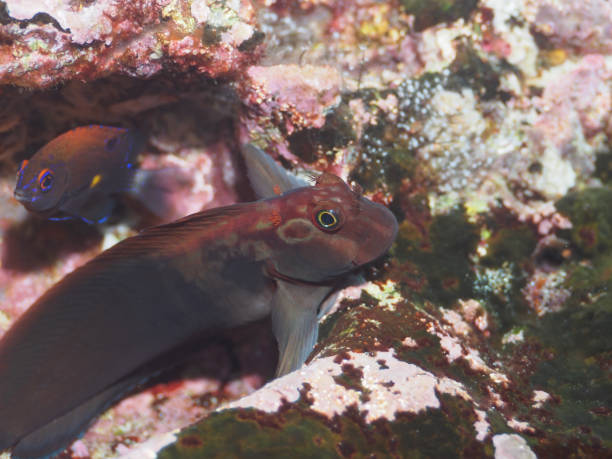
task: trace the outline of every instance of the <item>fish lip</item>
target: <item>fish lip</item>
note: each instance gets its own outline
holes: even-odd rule
[[[321,286],[333,286],[337,284],[339,278],[333,277],[316,281],[312,281],[304,279],[295,278],[290,276],[285,275],[278,271],[272,263],[267,263],[264,268],[266,273],[270,278],[287,282],[291,284],[298,285],[318,287]]]
[[[16,200],[20,202],[21,203],[27,203],[31,202],[31,196],[22,190],[16,189],[13,194]]]

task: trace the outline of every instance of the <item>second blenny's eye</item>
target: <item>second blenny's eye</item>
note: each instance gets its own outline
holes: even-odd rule
[[[53,174],[51,170],[44,168],[40,173],[38,177],[39,184],[42,191],[45,192],[50,190],[53,184]]]
[[[335,229],[339,223],[339,219],[335,211],[331,209],[324,209],[318,211],[315,217],[317,224],[322,228],[328,230]]]

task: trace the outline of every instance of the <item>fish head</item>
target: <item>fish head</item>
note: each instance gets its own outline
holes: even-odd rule
[[[387,208],[362,196],[361,191],[350,187],[341,179],[334,175],[325,173],[318,178],[314,186],[296,189],[285,194],[279,198],[280,209],[276,218],[276,235],[279,248],[275,255],[273,271],[277,276],[298,282],[315,283],[323,283],[354,271],[384,255],[395,239],[398,227],[396,218]]]
[[[27,209],[33,212],[41,213],[46,212],[51,212],[59,208],[68,188],[69,178],[69,172],[64,162],[53,157],[47,158],[37,158],[36,155],[32,159],[22,161],[20,168],[17,173],[17,180],[14,192],[15,198]]]

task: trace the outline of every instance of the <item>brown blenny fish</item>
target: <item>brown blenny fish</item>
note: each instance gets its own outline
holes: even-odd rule
[[[165,225],[152,227],[111,247],[52,287],[11,327],[0,342],[0,450],[12,449],[14,457],[27,458],[54,455],[82,433],[94,418],[143,379],[145,365],[196,336],[234,327],[270,316],[279,348],[278,376],[300,368],[316,342],[319,316],[327,309],[335,293],[352,282],[359,268],[385,254],[397,235],[397,221],[388,209],[367,199],[336,176],[323,173],[312,186],[294,189],[272,198],[204,211]]]
[[[117,197],[122,193],[131,196],[149,212],[162,220],[172,212],[168,201],[171,188],[185,185],[188,180],[185,171],[175,168],[156,171],[145,171],[138,168],[137,157],[144,145],[143,138],[138,132],[123,128],[95,125],[75,128],[58,136],[45,145],[28,160],[23,160],[18,171],[14,197],[31,213],[53,220],[80,219],[90,224],[106,222],[115,207]]]

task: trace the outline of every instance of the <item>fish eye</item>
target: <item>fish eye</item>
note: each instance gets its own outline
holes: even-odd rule
[[[53,178],[54,180],[53,172],[45,167],[40,173],[38,177],[38,181],[41,189],[44,193],[50,190],[53,184]]]
[[[315,222],[321,229],[326,230],[333,230],[337,228],[340,222],[337,212],[332,209],[321,209],[316,213],[315,218]]]

